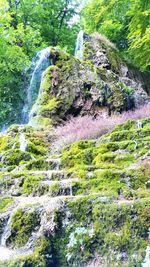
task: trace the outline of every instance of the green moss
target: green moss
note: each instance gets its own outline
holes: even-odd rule
[[[150,175],[149,171],[143,167],[141,166],[139,166],[139,167],[135,169],[127,170],[126,174],[127,178],[128,176],[130,180],[130,187],[134,189],[143,188],[145,188],[148,181],[149,181]]]
[[[44,73],[43,79],[42,80],[40,89],[42,93],[43,93],[43,92],[48,94],[50,91],[52,83],[51,79],[53,76],[53,72],[58,71],[58,68],[56,66],[52,65],[53,66],[49,66]],[[43,102],[43,97],[42,99],[41,96],[40,95],[39,101],[40,99],[41,98],[41,102],[42,100]],[[45,100],[45,97],[44,98]]]
[[[52,123],[52,120],[50,118],[46,118],[40,115],[39,115],[35,117],[32,117],[30,120],[30,122],[32,125],[38,127],[36,126],[41,127],[51,127]]]
[[[116,71],[117,73],[118,71],[119,70],[121,65],[121,61],[119,56],[116,50],[111,48],[107,50],[107,53],[108,59],[111,64],[111,66],[112,70]]]
[[[0,197],[0,213],[2,213],[6,211],[9,206],[13,203],[13,198],[11,197],[3,196],[5,197]]]
[[[28,152],[29,152],[36,155],[46,155],[47,154],[47,150],[45,146],[45,145],[44,143],[42,147],[42,142],[39,146],[36,141],[35,143],[34,141],[34,143],[29,141],[28,144]]]
[[[144,155],[148,156],[149,150],[149,141],[143,139],[148,136],[149,128],[149,120],[143,122],[143,128],[137,128],[136,121],[131,120],[121,126],[124,130],[118,131],[114,130],[110,133],[100,138],[96,146],[94,141],[79,141],[66,147],[62,152],[62,165],[65,169],[68,176],[81,178],[79,181],[73,182],[72,186],[74,195],[86,194],[103,193],[107,195],[112,195],[117,196],[119,191],[126,198],[128,198],[130,194],[131,189],[133,197],[137,197],[135,190],[143,190],[147,185],[150,175],[148,166],[143,166],[139,161]],[[125,125],[128,129],[127,131]]]
[[[61,193],[61,187],[57,181],[56,183],[51,186],[49,191],[49,195],[52,197],[59,196]]]
[[[2,159],[3,164],[9,166],[19,165],[21,162],[22,161],[26,162],[30,160],[31,160],[31,156],[30,153],[26,152],[23,152],[18,149],[10,149],[8,150],[3,154]]]
[[[3,262],[1,266],[1,262],[0,264],[0,267],[21,267],[19,266],[26,267],[24,266],[33,267],[46,267],[46,263],[44,259],[41,255],[33,253],[33,254],[28,256],[24,256],[20,258],[19,256],[15,257],[16,258],[12,260],[7,262]],[[52,267],[51,265],[50,267]]]
[[[143,129],[143,127],[149,127],[150,121],[150,119],[146,119],[138,120],[139,121],[135,120],[129,120],[131,119],[127,120],[128,121],[120,125],[118,125],[115,127],[114,128],[112,132],[117,132],[127,130],[138,130],[138,122],[140,122]]]
[[[46,190],[43,187],[42,189],[41,182],[43,179],[43,177],[41,176],[36,175],[38,176],[27,176],[24,180],[22,187],[22,193],[27,195],[32,194],[37,194],[38,192],[38,195],[42,195],[44,194]]]
[[[83,199],[79,199],[68,203],[69,208],[73,217],[72,223],[73,225],[72,229],[71,233],[75,232],[73,229],[77,229],[80,227],[81,230],[88,229],[87,225],[90,225],[91,234],[87,237],[85,231],[80,231],[82,239],[82,246],[84,249],[84,254],[80,248],[80,244],[76,243],[79,242],[78,235],[73,236],[72,243],[68,243],[68,252],[72,260],[72,267],[75,263],[78,258],[80,263],[84,263],[93,255],[93,251],[95,251],[103,258],[104,264],[112,266],[117,262],[117,264],[123,264],[122,259],[119,255],[124,252],[126,256],[126,260],[128,263],[133,260],[133,255],[135,251],[137,253],[137,257],[134,259],[137,264],[140,264],[144,256],[144,252],[146,247],[148,243],[148,218],[149,202],[145,201],[143,202],[132,203],[128,205],[124,204],[120,205],[116,204],[102,204],[98,198],[89,199],[89,197]],[[76,238],[78,240],[74,242]]]
[[[150,126],[148,127],[143,129],[133,130],[129,130],[131,131],[126,130],[118,132],[113,132],[110,137],[110,141],[116,141],[131,140],[140,139],[144,137],[149,136]]]
[[[0,136],[0,152],[6,150],[7,148],[9,137],[7,136]]]
[[[44,170],[46,167],[45,157],[39,157],[38,159],[34,159],[29,161],[26,165],[26,169],[29,170]]]
[[[30,237],[32,232],[34,231],[36,227],[39,227],[40,219],[38,211],[36,209],[32,208],[33,209],[18,209],[13,216],[11,222],[11,234],[8,240],[11,244],[16,247],[25,245]]]
[[[62,153],[62,166],[64,167],[66,166],[70,167],[70,168],[75,166],[76,165],[84,165],[90,163],[92,159],[92,154],[93,148],[95,144],[95,141],[92,141],[88,140],[90,141],[78,141],[76,142],[72,145],[65,148]]]
[[[56,109],[59,103],[58,99],[55,97],[53,98],[48,100],[48,101],[45,106],[42,106],[40,110],[41,115],[49,116],[48,115],[48,113],[50,113]]]
[[[111,196],[118,196],[118,190],[124,189],[125,185],[124,183],[114,179],[110,181],[110,180],[97,179],[93,179],[89,181],[84,181],[74,182],[72,187],[73,189],[73,195],[86,195],[98,193]]]

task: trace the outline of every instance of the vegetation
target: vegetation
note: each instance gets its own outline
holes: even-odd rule
[[[102,192],[104,194],[117,196],[118,192],[125,196],[126,196],[132,192],[131,196],[136,196],[136,189],[144,189],[149,178],[149,170],[146,174],[146,169],[150,170],[147,164],[143,162],[139,163],[142,159],[149,149],[149,136],[149,132],[149,119],[142,121],[142,129],[137,129],[137,123],[133,120],[129,120],[124,124],[118,126],[110,133],[102,136],[97,142],[88,140],[82,141],[78,141],[71,145],[68,145],[64,150],[62,154],[62,167],[67,168],[69,173],[74,173],[82,179],[73,183],[73,194],[77,195],[80,194],[85,194]],[[134,165],[138,164],[136,170],[134,169]]]
[[[3,0],[0,4],[0,74],[1,78],[0,83],[0,118],[1,116],[0,128],[4,123],[9,124],[20,120],[21,116],[21,110],[24,104],[25,92],[26,78],[25,70],[29,65],[33,56],[44,47],[49,46],[54,46],[58,45],[67,49],[72,53],[74,52],[75,42],[78,30],[78,26],[77,23],[72,23],[71,21],[74,15],[78,13],[78,0],[73,1],[57,0],[56,1],[50,0],[37,1],[33,0],[18,1],[10,0],[12,1]],[[11,115],[13,112],[13,118]]]
[[[13,202],[13,199],[10,197],[9,197],[3,196],[5,197],[0,197],[0,213],[1,213],[5,212],[8,208]]]
[[[150,28],[149,24],[150,14],[150,4],[149,0],[111,0],[89,0],[85,6],[82,11],[83,24],[85,29],[88,33],[99,32],[107,36],[111,41],[115,43],[126,59],[133,63],[137,66],[141,68],[141,70],[149,70],[149,66],[150,59],[148,55],[150,52]]]
[[[123,123],[130,119],[136,119],[136,120],[144,118],[149,118],[150,116],[150,110],[149,105],[144,105],[144,106],[134,111],[129,111],[119,115],[114,115],[110,117],[104,118],[100,116],[93,120],[93,116],[88,116],[90,115],[85,116],[71,117],[69,121],[68,121],[63,125],[57,126],[55,129],[55,137],[56,139],[54,145],[57,149],[61,149],[64,146],[72,143],[76,141],[90,139],[95,139],[106,133],[112,131],[113,127]]]

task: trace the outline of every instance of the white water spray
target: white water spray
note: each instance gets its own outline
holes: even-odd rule
[[[75,57],[81,60],[85,59],[84,58],[84,34],[83,30],[81,30],[78,35],[76,45],[75,53]]]
[[[26,141],[25,135],[26,134],[22,133],[21,132],[19,140],[20,142],[20,149],[23,153],[24,152],[27,150],[28,144],[27,139]]]

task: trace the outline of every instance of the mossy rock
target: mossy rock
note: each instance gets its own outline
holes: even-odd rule
[[[0,213],[2,213],[6,211],[9,206],[13,204],[13,198],[12,197],[4,196],[2,197],[0,197]]]
[[[134,97],[136,93],[136,89],[140,83],[138,83],[127,74],[123,74],[123,68],[127,68],[126,73],[128,73],[128,69],[125,63],[123,63],[117,50],[107,39],[94,36],[85,39],[84,46],[84,61],[81,61],[58,48],[51,48],[51,66],[48,67],[44,73],[40,88],[40,91],[36,102],[32,109],[30,119],[30,125],[48,127],[53,125],[57,125],[66,121],[70,115],[74,116],[91,114],[95,117],[101,113],[101,108],[103,107],[106,114],[120,113],[127,110],[135,108]],[[139,98],[144,102],[147,97],[144,89],[141,89],[144,94],[139,94]]]
[[[35,229],[39,228],[40,220],[40,215],[37,209],[35,208],[26,208],[24,209],[19,209],[13,214],[11,222],[11,233],[7,241],[9,243],[16,247],[22,246],[26,244],[30,237],[32,232],[36,230]]]
[[[2,163],[7,166],[16,166],[14,165],[18,166],[21,162],[27,162],[31,160],[32,158],[30,153],[28,152],[23,152],[18,149],[11,149],[9,150],[8,150],[3,154],[2,159]]]

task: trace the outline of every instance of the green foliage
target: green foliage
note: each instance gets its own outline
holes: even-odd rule
[[[149,56],[150,52],[150,28],[149,24],[150,14],[150,4],[149,0],[105,0],[89,0],[83,9],[82,13],[83,23],[86,31],[90,33],[97,31],[101,33],[106,35],[109,39],[115,43],[123,53],[124,56],[133,63],[141,68],[141,70],[148,70],[150,58]]]

